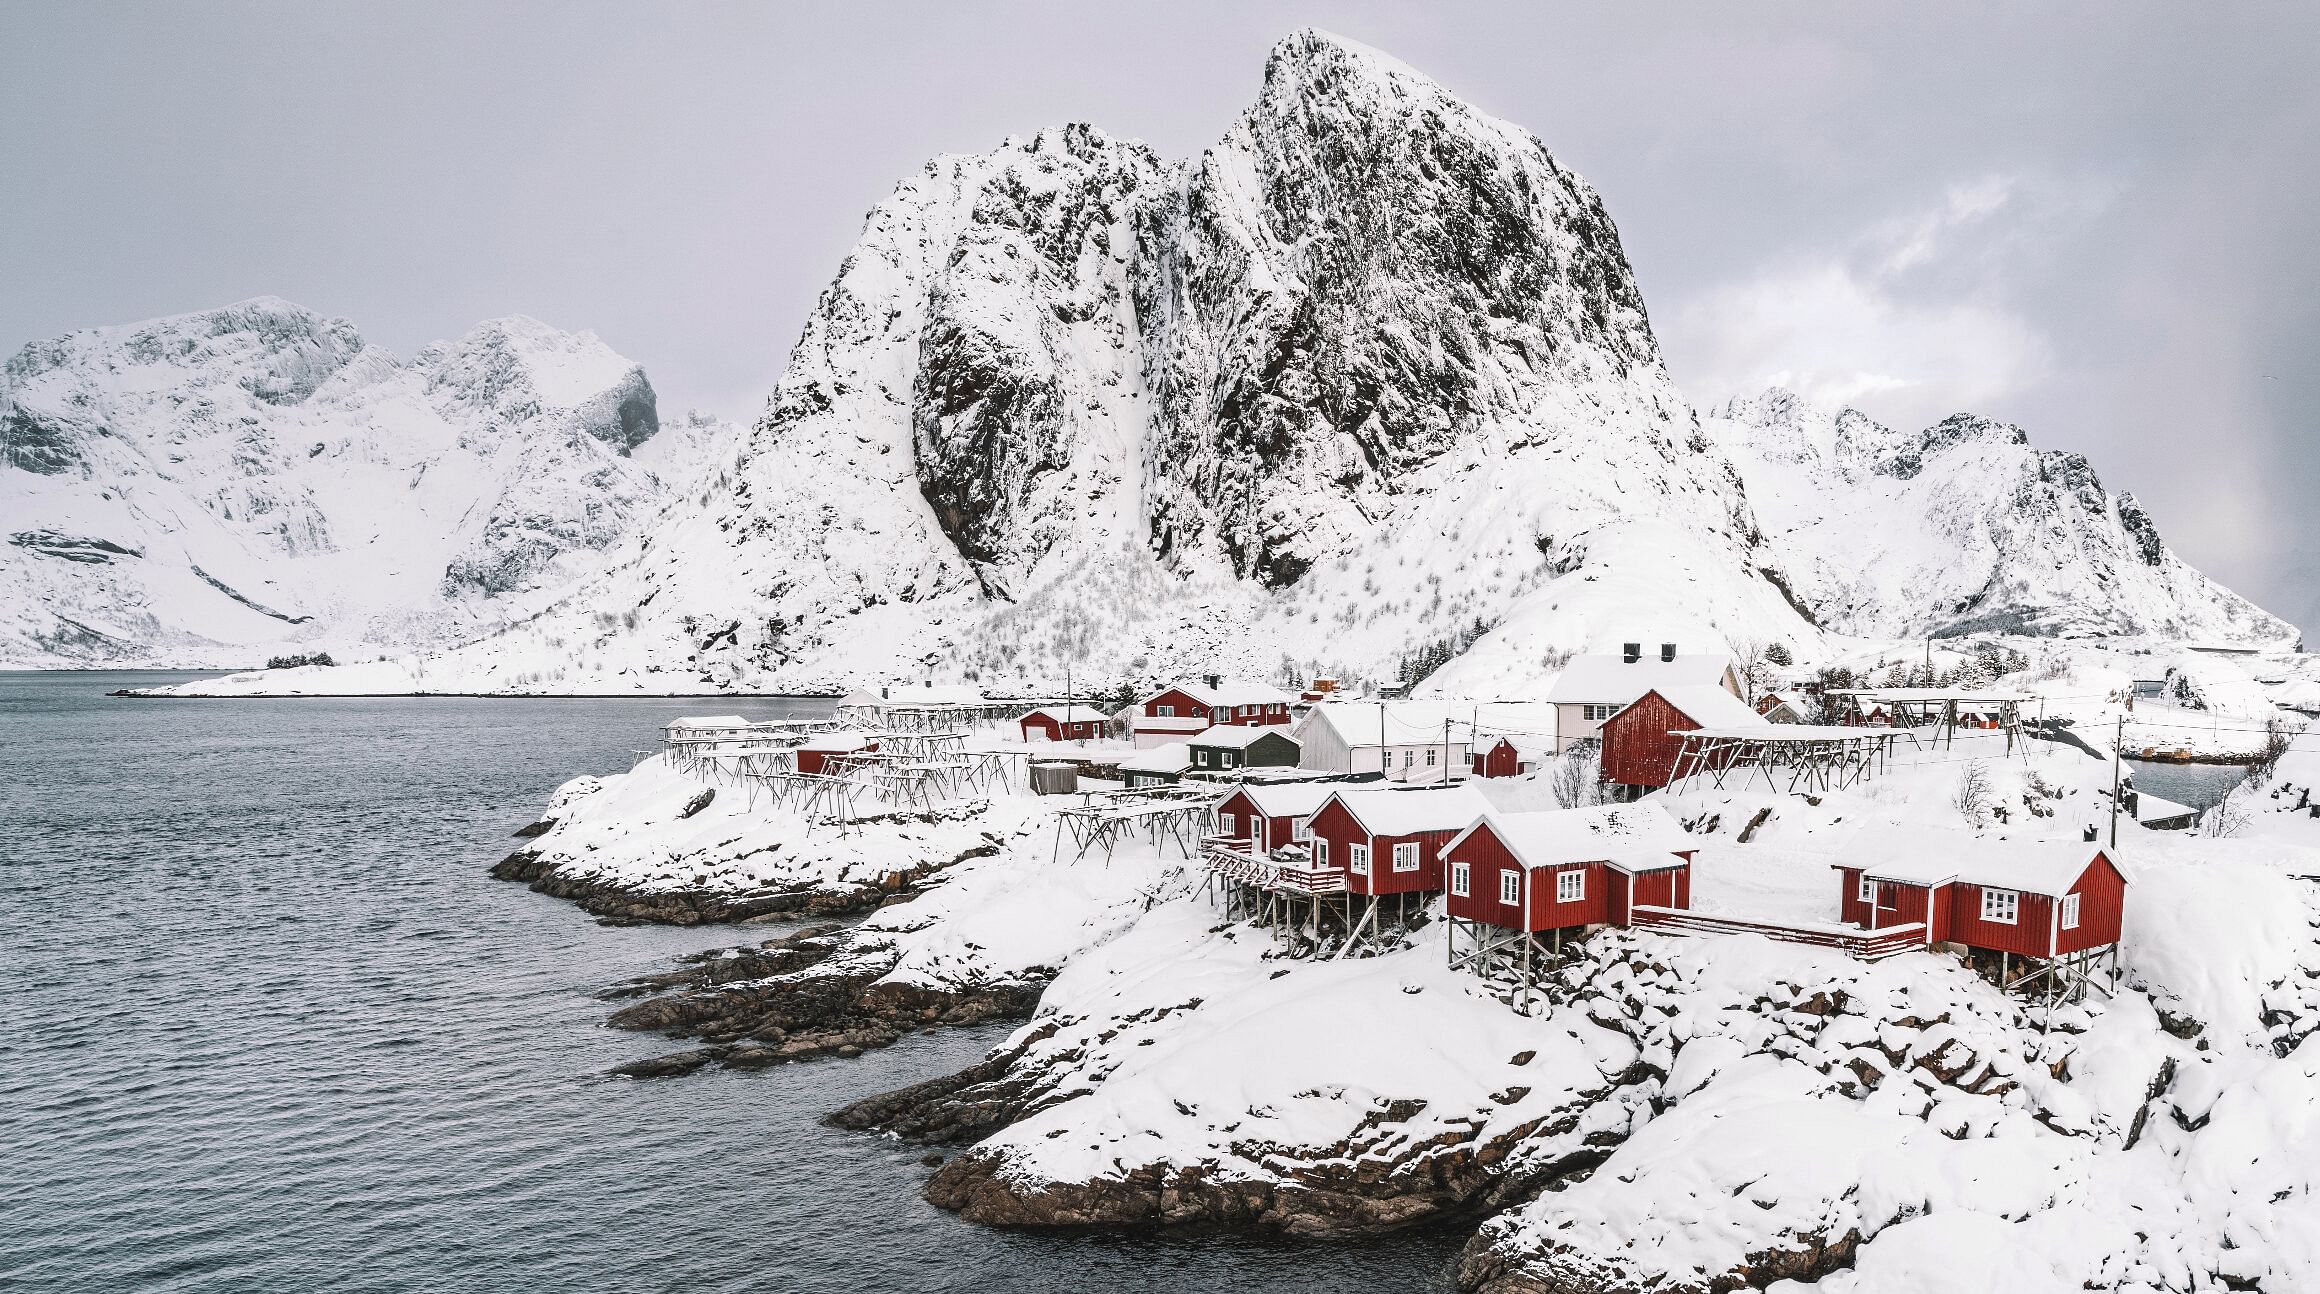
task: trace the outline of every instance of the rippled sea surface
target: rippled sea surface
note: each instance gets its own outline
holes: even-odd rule
[[[1004,1029],[924,1035],[856,1060],[642,1082],[601,1078],[607,1067],[671,1044],[605,1029],[593,991],[691,950],[740,941],[742,931],[599,927],[575,908],[485,875],[554,786],[576,773],[618,771],[678,713],[815,713],[816,702],[353,700],[146,702],[102,694],[186,675],[0,673],[0,1239],[0,1288],[34,1290],[1119,1290],[1316,1291],[1438,1289],[1458,1236],[1432,1233],[1357,1244],[988,1232],[922,1203],[920,1149],[817,1124],[844,1102],[970,1064]]]

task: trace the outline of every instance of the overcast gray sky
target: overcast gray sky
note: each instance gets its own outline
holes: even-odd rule
[[[649,369],[667,404],[753,417],[805,315],[875,200],[935,152],[978,150],[1049,124],[1084,119],[1178,157],[1197,153],[1254,94],[1269,45],[1296,26],[1319,25],[1393,52],[1483,108],[1529,128],[1602,191],[1623,235],[1678,382],[1704,405],[1776,380],[1911,427],[1964,408],[2023,423],[2039,444],[2088,452],[2111,487],[2136,490],[2186,558],[2283,615],[2320,630],[2320,439],[2311,410],[2320,398],[2320,7],[2302,4],[1866,5],[1174,3],[1136,9],[1058,4],[783,7],[701,4],[13,5],[0,51],[1,346],[273,292],[354,322],[400,353],[516,311],[598,334]]]

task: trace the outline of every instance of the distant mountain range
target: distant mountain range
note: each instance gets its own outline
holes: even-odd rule
[[[1912,437],[1775,392],[1699,416],[1671,384],[1617,234],[1598,196],[1527,131],[1482,114],[1387,55],[1305,31],[1274,48],[1257,101],[1199,158],[1174,162],[1080,124],[929,163],[879,204],[810,317],[763,415],[724,452],[712,424],[659,434],[643,373],[586,337],[507,320],[399,366],[334,324],[273,301],[31,347],[8,368],[4,487],[45,501],[0,572],[0,600],[17,641],[57,656],[98,660],[108,644],[217,643],[299,614],[370,642],[458,648],[343,682],[352,690],[573,691],[823,690],[923,673],[1010,687],[1151,676],[1196,664],[1235,674],[1392,676],[1407,659],[1450,660],[1433,685],[1506,694],[1565,651],[1626,639],[1817,641],[1822,633],[1900,637],[1984,629],[2294,642],[2295,631],[2177,560],[2133,497],[2106,493],[2083,458],[2031,449],[2018,429],[1960,416]],[[145,586],[122,572],[196,565],[210,581]],[[440,508],[402,506],[433,475],[459,484]],[[349,557],[385,540],[394,560]]]

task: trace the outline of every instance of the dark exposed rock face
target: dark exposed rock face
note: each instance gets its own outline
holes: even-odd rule
[[[712,1063],[734,1068],[753,1068],[886,1046],[915,1029],[1026,1017],[1036,1004],[1043,980],[946,991],[880,981],[895,964],[890,950],[852,930],[819,925],[749,947],[713,951],[688,958],[690,967],[607,990],[606,997],[664,994],[614,1012],[608,1022],[615,1027],[703,1041],[704,1047],[621,1066],[614,1071],[637,1078],[686,1073]]]
[[[863,912],[914,896],[929,877],[967,858],[988,855],[996,847],[985,847],[951,858],[888,873],[881,883],[839,890],[803,886],[747,892],[720,890],[641,891],[593,877],[569,876],[534,850],[515,851],[493,866],[490,874],[497,879],[526,883],[532,891],[571,901],[611,924],[665,924],[685,926],[741,922],[775,916],[830,916]]]

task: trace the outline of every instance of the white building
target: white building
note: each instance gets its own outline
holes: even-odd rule
[[[1389,701],[1381,702],[1333,702],[1316,705],[1291,734],[1300,742],[1299,768],[1342,773],[1377,772],[1396,782],[1433,782],[1465,778],[1470,770],[1473,737],[1466,718],[1469,706],[1431,701]]]
[[[1743,695],[1740,680],[1729,656],[1724,653],[1681,655],[1673,643],[1661,644],[1657,653],[1645,654],[1640,643],[1629,643],[1620,654],[1585,655],[1572,658],[1547,692],[1547,698],[1555,707],[1554,749],[1558,754],[1580,740],[1599,737],[1603,722],[1650,690],[1701,685],[1719,686],[1736,697]]]

